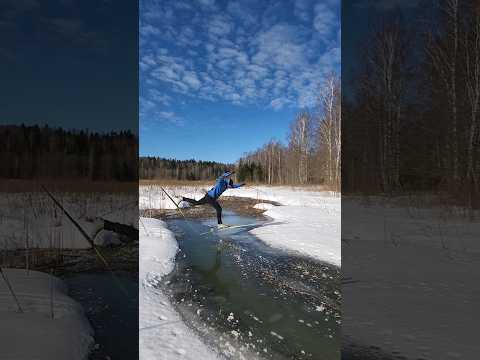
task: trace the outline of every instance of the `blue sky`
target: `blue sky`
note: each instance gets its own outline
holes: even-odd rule
[[[211,160],[223,162],[235,162],[243,153],[256,149],[272,138],[285,141],[289,125],[298,111],[304,108],[313,108],[323,79],[333,71],[340,72],[340,0],[251,1],[187,0],[165,1],[142,0],[140,6],[140,154],[185,159]]]

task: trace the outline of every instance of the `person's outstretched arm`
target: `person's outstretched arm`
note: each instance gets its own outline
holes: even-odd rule
[[[237,188],[241,187],[245,185],[245,183],[235,184],[234,185],[233,180],[230,179],[229,186],[231,188]]]

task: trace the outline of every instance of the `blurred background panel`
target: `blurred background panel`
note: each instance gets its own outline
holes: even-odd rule
[[[138,357],[138,42],[138,2],[77,0],[40,1],[34,0],[8,1],[0,2],[0,138],[0,223],[0,272],[0,357],[26,359],[130,359]]]
[[[478,313],[480,249],[477,240],[480,234],[479,205],[480,198],[478,177],[480,173],[479,121],[480,15],[476,1],[443,0],[439,1],[377,1],[359,0],[342,3],[342,269],[344,277],[343,294],[343,359],[435,359],[474,358],[480,349],[474,335]]]

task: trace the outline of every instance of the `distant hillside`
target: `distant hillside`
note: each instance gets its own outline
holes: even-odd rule
[[[181,160],[161,158],[159,157],[140,157],[139,162],[139,175],[140,179],[149,180],[166,180],[211,180],[219,176],[227,169],[234,169],[236,165],[215,162],[211,161]]]

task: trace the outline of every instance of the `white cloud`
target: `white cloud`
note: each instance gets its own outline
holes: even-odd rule
[[[221,48],[218,50],[218,54],[220,57],[227,58],[234,58],[238,63],[243,64],[247,64],[248,62],[248,55],[243,52],[230,48]]]
[[[155,103],[167,106],[170,105],[172,98],[167,94],[165,94],[154,88],[148,90],[148,92],[150,99],[152,99]]]
[[[311,8],[312,2],[311,0],[294,0],[294,12],[295,16],[296,16],[303,21],[306,22],[310,21],[312,14]]]
[[[174,118],[175,118],[175,113],[173,112],[166,111],[162,111],[158,113],[159,116],[164,119],[170,120]]]
[[[152,24],[148,24],[140,26],[140,35],[143,36],[147,36],[152,35],[156,36],[160,34],[160,30],[156,27],[151,25]]]
[[[249,8],[247,6],[243,6],[240,2],[236,1],[230,1],[227,5],[227,11],[234,17],[242,21],[244,25],[248,26],[255,25],[258,21],[258,15],[253,11],[249,11]]]
[[[275,111],[280,110],[287,105],[290,104],[290,100],[286,98],[276,98],[270,102],[270,107],[272,107]]]
[[[193,90],[197,90],[200,86],[201,84],[195,72],[191,71],[187,71],[183,76],[183,82],[190,86]]]
[[[313,24],[315,29],[319,32],[321,36],[328,36],[335,28],[338,22],[338,15],[330,8],[324,4],[320,3],[315,5],[314,10],[315,15]]]
[[[185,2],[178,0],[176,0],[172,5],[178,9],[187,10],[192,10],[192,6],[190,2]]]
[[[205,45],[205,49],[206,48],[208,52],[212,53],[214,51],[215,47],[214,45],[210,43],[206,43]]]
[[[231,31],[232,27],[231,23],[229,22],[228,18],[227,18],[223,16],[215,16],[208,24],[208,30],[210,34],[217,36],[222,36],[227,34]]]
[[[252,59],[254,63],[262,65],[263,64],[275,64],[280,67],[286,68],[305,65],[305,60],[304,56],[306,51],[305,46],[297,37],[296,30],[294,26],[282,24],[277,24],[266,31],[259,33],[255,42],[257,46],[258,50]]]
[[[199,3],[204,6],[209,7],[213,7],[215,4],[215,0],[198,0]]]
[[[212,101],[225,100],[235,104],[256,104],[278,110],[288,107],[309,107],[315,103],[319,85],[327,74],[340,65],[340,44],[339,15],[336,11],[340,1],[328,0],[320,3],[316,0],[292,0],[294,15],[290,20],[281,18],[279,7],[284,6],[284,2],[265,6],[256,3],[255,7],[264,7],[264,11],[257,14],[242,2],[228,2],[224,12],[215,10],[215,1],[197,0],[210,8],[208,12],[202,7],[191,9],[173,2],[162,2],[157,7],[162,20],[142,17],[141,25],[148,41],[141,43],[140,71],[141,87],[150,88],[163,88],[178,96],[166,98],[155,92],[144,91],[142,95],[159,107],[172,105],[189,97]],[[155,113],[157,118],[167,119],[169,111],[162,109],[163,114]],[[152,37],[155,28],[161,33]],[[157,13],[150,7],[149,14]]]

